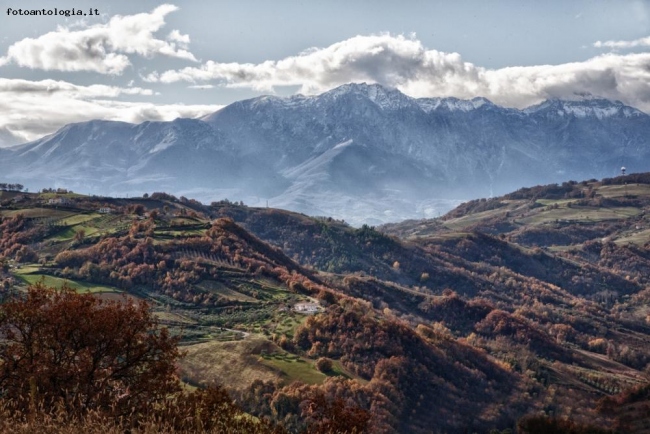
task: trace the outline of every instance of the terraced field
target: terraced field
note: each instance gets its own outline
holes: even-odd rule
[[[122,291],[117,288],[104,285],[100,285],[83,282],[64,279],[39,272],[40,269],[36,266],[32,265],[33,266],[26,266],[15,270],[13,274],[20,280],[26,284],[34,284],[40,282],[50,287],[61,288],[65,285],[74,290],[81,293],[121,293]]]
[[[516,221],[520,224],[535,226],[558,221],[571,222],[595,222],[609,220],[618,220],[636,216],[642,211],[634,207],[615,207],[607,208],[583,206],[579,206],[565,207],[567,206],[554,209],[542,210],[535,213],[530,213],[522,218],[517,218]]]

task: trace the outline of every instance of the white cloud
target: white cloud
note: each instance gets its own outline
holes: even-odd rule
[[[0,95],[6,98],[19,96],[32,97],[36,95],[41,96],[59,96],[82,99],[102,97],[116,97],[124,94],[129,95],[154,95],[151,90],[138,87],[121,88],[113,86],[101,85],[80,86],[63,81],[50,80],[32,81],[20,79],[12,79],[0,78]]]
[[[115,120],[138,123],[147,120],[172,120],[178,117],[198,117],[215,111],[222,107],[218,105],[191,105],[175,104],[159,105],[148,102],[130,102],[113,100],[113,98],[125,95],[152,95],[152,90],[135,87],[125,88],[101,85],[79,86],[67,82],[50,80],[34,81],[0,78],[0,130],[8,130],[15,136],[29,140],[33,140],[54,131],[68,123],[98,119]]]
[[[395,87],[412,96],[420,97],[447,96],[466,98],[483,96],[505,106],[524,107],[548,98],[572,98],[577,93],[588,93],[622,101],[650,112],[650,53],[619,55],[610,53],[579,62],[563,64],[489,69],[464,61],[459,53],[448,53],[426,48],[413,36],[383,34],[367,36],[358,36],[321,48],[314,48],[280,60],[271,60],[260,63],[223,63],[208,61],[200,66],[149,74],[145,81],[168,83],[183,81],[194,83],[212,81],[227,87],[244,87],[268,92],[279,86],[301,86],[301,92],[308,94],[318,93],[348,82],[370,82]]]
[[[630,48],[650,46],[650,36],[641,38],[634,40],[628,41],[622,40],[616,41],[612,40],[606,41],[598,41],[593,44],[594,47],[599,48],[612,48],[616,49],[625,48]]]
[[[167,40],[158,39],[153,35],[165,25],[165,16],[178,9],[175,5],[164,4],[150,12],[127,16],[114,15],[107,24],[96,24],[77,31],[67,27],[58,27],[56,31],[50,32],[35,38],[26,38],[11,45],[8,49],[5,57],[0,58],[0,66],[9,62],[25,67],[47,70],[72,71],[92,71],[104,74],[120,74],[131,64],[127,54],[135,54],[146,57],[161,55],[193,61],[197,59],[186,49],[190,38],[173,29]]]
[[[207,85],[192,85],[187,87],[190,89],[200,89],[198,90],[212,89],[216,87],[213,85],[209,85],[209,84]]]
[[[187,48],[187,46],[190,42],[190,38],[189,35],[185,34],[186,35],[181,34],[178,30],[174,30],[168,35],[167,40],[176,42],[177,43],[183,46],[183,48]]]

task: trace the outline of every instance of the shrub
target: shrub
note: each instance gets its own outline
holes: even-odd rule
[[[331,359],[323,357],[320,357],[316,362],[316,367],[320,372],[327,373],[331,372],[333,368],[333,363]]]

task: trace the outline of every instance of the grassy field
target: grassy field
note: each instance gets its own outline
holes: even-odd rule
[[[643,245],[649,241],[650,241],[650,229],[646,229],[644,230],[640,230],[629,234],[614,240],[615,243],[621,245],[630,244]]]
[[[222,342],[214,341],[182,347],[186,354],[180,363],[180,372],[182,378],[192,384],[202,384],[209,385],[215,383],[226,384],[234,389],[242,389],[248,386],[257,379],[264,381],[278,381],[282,375],[280,370],[271,366],[267,366],[259,361],[261,352],[269,352],[280,351],[279,347],[264,338],[252,336],[244,340],[228,342]]]
[[[71,241],[77,232],[83,230],[86,236],[90,236],[95,235],[101,232],[111,232],[115,230],[114,225],[107,224],[106,217],[96,213],[77,213],[49,208],[33,208],[21,210],[8,210],[0,212],[0,215],[7,216],[13,216],[18,214],[22,214],[27,218],[44,219],[54,219],[61,229],[46,239],[56,242],[60,242]]]
[[[64,225],[60,230],[46,239],[56,242],[60,242],[71,241],[77,232],[84,230],[85,236],[92,236],[100,234],[108,234],[124,228],[130,223],[130,219],[120,216],[102,215],[98,213],[69,213],[58,220],[58,223]]]
[[[642,210],[632,207],[619,207],[611,208],[589,207],[580,207],[574,206],[570,208],[566,207],[561,207],[556,209],[544,210],[518,219],[516,222],[534,226],[558,220],[582,222],[594,222],[606,220],[614,220],[628,218],[638,215]]]
[[[546,206],[550,205],[554,205],[556,204],[560,206],[565,205],[568,203],[570,203],[578,201],[578,199],[540,199],[536,200],[536,202],[542,205]]]
[[[84,195],[76,193],[71,193],[71,192],[63,194],[53,192],[51,193],[39,193],[38,196],[41,199],[50,199],[60,197],[65,198],[69,198],[84,197]]]
[[[103,215],[96,213],[91,213],[89,214],[77,214],[69,217],[62,220],[61,223],[68,226],[71,226],[97,219]]]
[[[624,185],[608,185],[597,188],[596,192],[604,197],[609,198],[618,197],[622,197],[626,195],[639,196],[650,196],[650,185],[644,184],[630,184],[626,186]]]
[[[78,224],[80,225],[70,226],[64,229],[49,237],[46,239],[52,240],[57,242],[70,241],[75,237],[76,233],[83,230],[86,237],[87,236],[93,235],[99,232],[99,229],[94,227]]]
[[[276,353],[273,355],[265,355],[261,357],[260,362],[265,365],[279,370],[282,374],[283,381],[288,384],[298,380],[308,384],[321,384],[328,376],[315,369],[313,361],[307,361],[297,356],[286,353]]]
[[[247,302],[259,302],[254,298],[236,291],[229,288],[219,282],[206,280],[197,285],[197,288],[213,293],[230,300],[240,301]]]
[[[293,354],[280,352],[271,354],[263,354],[260,361],[264,364],[277,369],[281,371],[283,380],[287,385],[295,381],[301,381],[308,384],[321,384],[327,377],[334,376],[342,376],[346,378],[352,378],[352,376],[342,367],[338,361],[333,361],[333,368],[331,372],[323,373],[317,370],[315,366],[315,361],[303,358]]]
[[[491,218],[497,216],[506,215],[504,214],[510,210],[506,207],[490,210],[476,213],[472,214],[466,215],[462,217],[450,219],[443,222],[444,226],[450,229],[455,230],[461,230],[484,219]]]
[[[273,332],[281,335],[284,334],[289,337],[293,337],[295,332],[296,328],[306,320],[307,316],[305,315],[297,315],[293,313],[284,312],[278,315],[278,319],[270,327]]]
[[[170,225],[172,226],[193,225],[202,223],[204,222],[199,219],[188,217],[176,217],[171,220]]]
[[[29,209],[8,210],[0,211],[0,215],[7,217],[11,217],[20,214],[27,218],[64,218],[69,217],[75,215],[75,213],[55,209],[47,208],[27,208]]]
[[[184,324],[194,324],[197,322],[178,313],[163,311],[155,311],[154,314],[162,323],[169,322]]]
[[[198,229],[176,230],[166,230],[155,230],[154,232],[155,236],[160,237],[167,237],[165,238],[173,237],[200,236],[205,235],[206,231],[205,229]]]
[[[104,293],[109,292],[114,293],[122,291],[114,287],[94,284],[84,282],[74,281],[39,273],[38,272],[36,267],[23,267],[14,271],[15,276],[27,284],[33,284],[41,282],[50,287],[61,288],[65,284],[80,293]]]

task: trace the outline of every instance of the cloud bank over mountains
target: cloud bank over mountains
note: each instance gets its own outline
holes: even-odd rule
[[[414,34],[407,35],[386,33],[359,35],[322,47],[313,47],[287,57],[254,63],[198,59],[190,50],[191,36],[182,29],[165,29],[169,14],[180,10],[176,5],[163,4],[148,12],[129,15],[114,15],[104,23],[90,24],[79,22],[36,37],[25,38],[10,45],[5,53],[0,53],[0,75],[4,67],[29,68],[36,71],[59,71],[65,74],[65,80],[33,80],[0,78],[0,129],[19,137],[31,139],[53,131],[67,123],[97,118],[135,122],[146,120],[167,120],[174,116],[191,117],[204,115],[220,108],[217,104],[182,104],[199,90],[226,88],[241,88],[263,93],[271,93],[295,86],[301,94],[315,95],[349,82],[367,82],[395,88],[413,97],[455,97],[463,99],[485,97],[500,105],[521,108],[552,98],[573,99],[589,94],[622,102],[650,113],[650,51],[643,50],[650,45],[650,37],[627,41],[596,41],[592,46],[605,50],[602,54],[580,61],[551,65],[513,66],[492,69],[469,62],[461,54],[441,51],[428,47]],[[178,91],[180,84],[188,91],[171,104],[160,104],[155,100],[159,95]],[[157,58],[156,67],[135,71],[133,57]],[[80,85],[73,83],[80,73],[94,75],[96,84]],[[165,69],[160,59],[190,62],[187,67]],[[110,81],[116,77],[131,79],[138,85],[120,86]],[[620,52],[634,48],[637,52]]]
[[[7,139],[10,134],[23,139],[32,140],[56,130],[65,124],[95,119],[116,120],[137,123],[149,120],[172,120],[178,117],[199,117],[217,110],[222,106],[215,105],[156,104],[152,102],[137,102],[116,100],[117,97],[142,96],[154,95],[152,90],[138,87],[122,87],[102,85],[79,86],[64,81],[46,80],[36,81],[0,78],[0,130],[5,131],[4,138],[0,134],[0,144],[13,145],[16,141]]]
[[[348,82],[368,82],[396,88],[414,97],[451,96],[466,99],[485,97],[501,105],[522,108],[550,98],[570,98],[588,93],[625,102],[650,112],[650,53],[620,54],[608,53],[584,61],[557,65],[544,65],[488,69],[465,61],[459,53],[448,53],[427,48],[414,36],[382,34],[355,37],[321,48],[313,48],[297,55],[278,60],[271,60],[256,64],[248,63],[223,63],[208,61],[199,66],[149,74],[144,80],[151,82],[172,83],[183,81],[194,83],[216,82],[229,87],[248,87],[257,91],[273,92],[275,88],[283,86],[301,86],[301,94],[317,94]],[[605,42],[602,47],[611,47]]]

